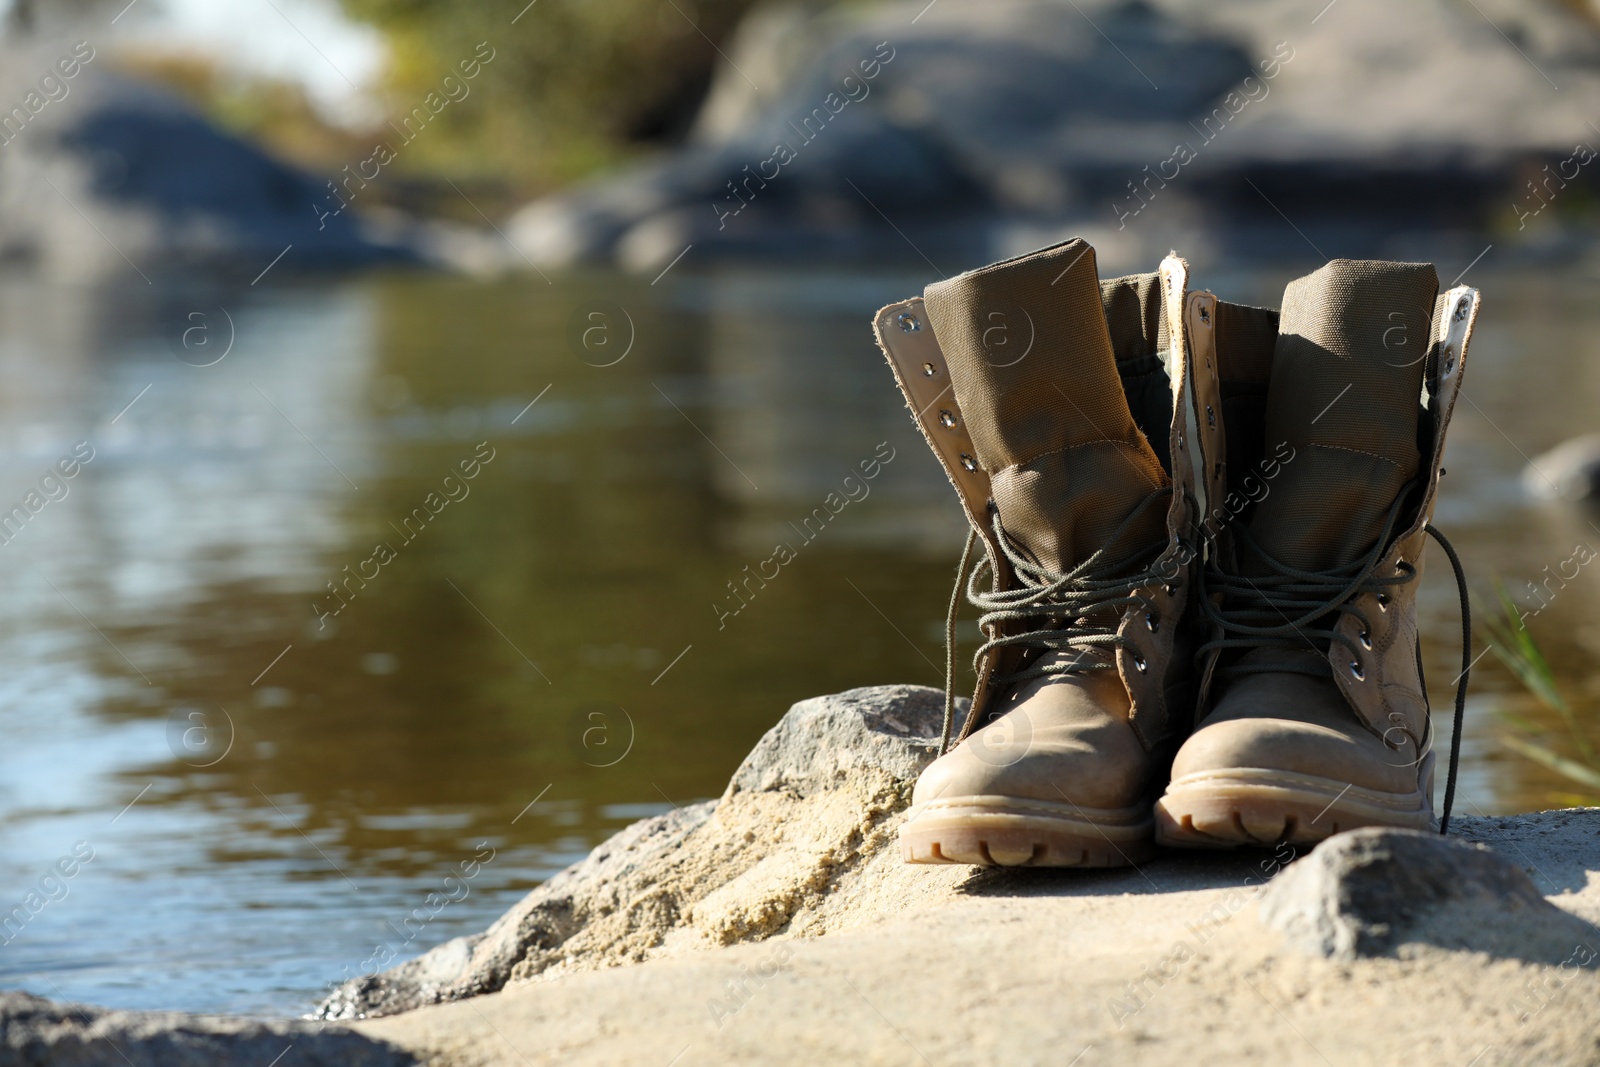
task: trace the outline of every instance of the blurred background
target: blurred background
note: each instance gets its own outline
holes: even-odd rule
[[[1531,659],[1514,632],[1480,632],[1457,811],[1491,814],[1594,800],[1600,780],[1587,730],[1600,699],[1593,448],[1581,436],[1598,430],[1600,6],[1578,0],[1240,0],[957,0],[815,3],[685,0],[0,0],[0,729],[0,984],[110,1006],[278,1014],[306,1012],[328,985],[484,926],[522,894],[631,820],[719,793],[743,754],[795,699],[864,684],[942,681],[941,615],[964,529],[952,494],[907,416],[870,335],[869,315],[938,278],[1075,234],[1096,244],[1103,275],[1152,269],[1170,247],[1189,258],[1197,285],[1236,301],[1276,305],[1286,281],[1340,255],[1421,259],[1486,296],[1436,522],[1462,547],[1482,616],[1497,612],[1496,578],[1540,648]],[[1426,660],[1440,707],[1460,664],[1454,593],[1436,558],[1421,599]],[[801,524],[866,461],[879,460],[868,490],[808,537]],[[781,542],[798,549],[775,579],[748,581]],[[44,880],[59,858],[87,851],[73,878]]]

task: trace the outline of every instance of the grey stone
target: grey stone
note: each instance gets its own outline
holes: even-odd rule
[[[1522,472],[1523,486],[1529,494],[1538,499],[1561,500],[1591,504],[1600,502],[1600,434],[1587,434],[1568,440],[1533,459]]]
[[[319,1009],[323,1020],[373,1018],[498,991],[512,984],[773,937],[828,938],[904,908],[980,896],[1000,899],[1044,896],[1118,899],[1259,883],[1269,864],[1235,854],[1165,856],[1142,870],[990,872],[905,866],[896,854],[893,834],[916,777],[933,757],[942,717],[942,693],[919,686],[882,686],[800,701],[767,733],[738,768],[722,797],[632,824],[526,897],[481,934],[448,942],[397,968],[341,985]],[[1337,835],[1272,880],[1261,894],[1259,915],[1297,950],[1335,959],[1405,954],[1422,944],[1574,968],[1596,963],[1600,931],[1583,920],[1600,918],[1588,886],[1600,864],[1600,808],[1516,816],[1457,818],[1455,837],[1374,828]],[[360,1044],[336,1024],[248,1022],[72,1008],[20,994],[0,999],[0,1067],[10,1064],[266,1064],[293,1043],[279,1067],[303,1064],[396,1064],[409,1062],[383,1045]],[[1570,903],[1571,912],[1546,901],[1540,890]]]
[[[503,988],[514,967],[532,952],[556,950],[582,926],[582,899],[601,886],[622,881],[681,845],[685,837],[709,818],[716,802],[703,802],[631,824],[598,846],[590,855],[533,890],[482,934],[453,939],[387,971],[350,980],[338,987],[317,1007],[316,1019],[356,1019],[389,1015],[428,1004],[473,996]]]
[[[20,992],[0,992],[0,1067],[243,1067],[407,1067],[417,1062],[413,1056],[391,1045],[341,1027],[286,1021],[245,1020],[164,1013],[125,1012],[61,1004]]]
[[[1312,24],[1299,0],[1260,0],[1235,6],[1192,0],[908,0],[827,11],[784,2],[754,11],[729,45],[731,62],[717,77],[691,142],[676,152],[535,203],[510,220],[509,237],[535,263],[599,262],[657,271],[693,244],[693,257],[932,260],[943,273],[1080,231],[1109,258],[1157,258],[1175,241],[1193,253],[1305,254],[1304,241],[1277,212],[1295,218],[1311,239],[1396,251],[1396,233],[1450,234],[1513,221],[1512,207],[1526,196],[1517,168],[1556,165],[1594,137],[1583,102],[1600,93],[1600,29],[1596,19],[1552,2],[1416,0],[1387,10],[1380,26],[1351,5],[1335,5]],[[1553,215],[1530,221],[1529,237],[1581,252],[1546,223]],[[881,47],[894,55],[868,83],[857,68]],[[769,164],[779,143],[793,149],[793,160]],[[1582,170],[1576,184],[1594,189],[1600,181]]]
[[[893,685],[848,690],[840,694],[801,700],[758,742],[733,775],[727,792],[787,790],[801,796],[837,786],[850,775],[869,769],[912,783],[935,755],[943,718],[943,693],[923,686]],[[957,727],[969,702],[960,697],[956,711]]]
[[[33,113],[17,105],[64,49],[0,43],[0,112],[9,122],[0,133],[0,265],[26,269],[57,281],[131,280],[134,284],[181,272],[221,270],[249,282],[275,261],[274,274],[392,264],[447,264],[483,270],[483,254],[464,227],[418,222],[393,212],[370,212],[357,191],[349,210],[342,210],[330,183],[283,162],[217,126],[181,97],[113,72],[103,50],[65,84],[66,94]]]
[[[1267,927],[1281,932],[1290,946],[1302,952],[1338,960],[1398,954],[1404,946],[1420,944],[1549,964],[1592,965],[1600,960],[1600,929],[1546,901],[1525,871],[1489,847],[1438,834],[1386,828],[1364,828],[1332,836],[1274,880],[1261,896],[1258,915]]]
[[[926,687],[897,685],[856,689],[797,702],[745,758],[720,800],[694,804],[633,824],[598,846],[587,858],[530,892],[482,934],[450,941],[390,970],[344,982],[318,1007],[317,1018],[354,1019],[382,1016],[499,990],[510,981],[530,978],[552,969],[587,969],[638,960],[658,951],[675,929],[694,926],[682,920],[697,904],[783,849],[783,842],[756,840],[740,824],[708,826],[719,806],[745,807],[770,834],[784,830],[763,814],[762,795],[781,798],[787,811],[804,812],[798,803],[833,790],[847,791],[852,824],[903,808],[917,774],[933,759],[942,720],[943,693]],[[798,906],[795,888],[780,878],[767,897],[756,884],[755,921],[736,906],[732,918],[709,909],[702,921],[715,941],[760,940],[782,928]],[[831,878],[878,853],[882,842],[862,843],[859,828],[852,828],[842,846],[825,849],[818,866]]]

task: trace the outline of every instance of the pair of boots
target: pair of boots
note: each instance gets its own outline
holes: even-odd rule
[[[960,585],[981,613],[976,693],[952,749],[950,696],[940,757],[921,775],[900,837],[907,862],[1110,867],[1148,859],[1157,844],[1212,848],[1310,842],[1363,825],[1448,828],[1455,755],[1441,825],[1434,822],[1432,730],[1419,653],[1415,603],[1444,444],[1479,298],[1468,286],[1442,294],[1432,265],[1337,260],[1287,286],[1282,312],[1227,303],[1188,288],[1188,265],[1173,254],[1156,272],[1100,281],[1092,247],[1078,239],[928,286],[925,295],[884,308],[875,331],[914,416],[957,491],[972,527],[950,604],[951,663]],[[1457,739],[1466,683],[1465,664],[1456,695]],[[1442,540],[1464,596],[1459,560]],[[984,556],[967,574],[976,541]]]

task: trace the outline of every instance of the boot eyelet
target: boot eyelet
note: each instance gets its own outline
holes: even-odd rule
[[[957,422],[956,416],[950,411],[946,409],[939,412],[939,421],[942,426],[948,429],[952,429],[956,426]]]
[[[962,468],[969,472],[975,472],[979,469],[974,457],[964,452],[960,454],[960,461]]]
[[[1178,447],[1181,449],[1185,449],[1185,438],[1183,434],[1179,433],[1177,440]]]
[[[1142,674],[1147,673],[1147,661],[1141,656],[1135,655],[1132,662],[1137,671]]]
[[[1358,638],[1363,648],[1370,651],[1372,648],[1372,644],[1369,631],[1364,630],[1359,633]]]
[[[899,314],[897,322],[901,330],[908,333],[920,330],[921,326],[920,322],[915,315],[908,312]]]
[[[1144,618],[1148,629],[1151,633],[1155,633],[1159,632],[1160,622],[1151,612],[1146,612]]]
[[[1176,583],[1167,583],[1164,587],[1164,591],[1167,596],[1171,597],[1177,594],[1179,587]]]
[[[1208,426],[1214,428],[1216,424],[1215,412],[1212,406],[1208,404],[1206,407],[1208,422]]]
[[[1361,681],[1365,679],[1365,673],[1360,661],[1352,661],[1349,665],[1349,669],[1351,674],[1356,680]]]
[[[937,373],[937,368],[930,362],[925,362],[923,365],[923,372],[926,377],[934,377]]]
[[[1388,594],[1384,593],[1378,593],[1376,597],[1377,603],[1380,611],[1387,612],[1390,599]]]

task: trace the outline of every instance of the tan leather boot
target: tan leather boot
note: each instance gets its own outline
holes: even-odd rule
[[[1456,569],[1465,614],[1465,583],[1455,554],[1429,524],[1441,469],[1440,463],[1478,304],[1477,291],[1463,286],[1440,296],[1432,265],[1337,260],[1287,286],[1282,314],[1222,303],[1206,292],[1191,295],[1186,311],[1195,365],[1216,368],[1215,382],[1201,376],[1199,390],[1215,389],[1223,418],[1197,435],[1206,477],[1207,562],[1200,575],[1199,605],[1213,629],[1202,647],[1198,725],[1175,757],[1170,783],[1156,808],[1158,841],[1174,846],[1215,847],[1313,841],[1364,824],[1422,828],[1433,826],[1431,723],[1418,646],[1415,601],[1427,533],[1440,540]],[[1457,740],[1468,664],[1465,658],[1457,696]]]
[[[961,572],[977,539],[987,555],[969,577],[967,597],[984,612],[979,624],[988,639],[976,653],[977,689],[956,744],[921,775],[901,838],[907,862],[1108,867],[1136,862],[1153,851],[1151,809],[1192,706],[1192,652],[1183,634],[1193,548],[1184,412],[1189,410],[1181,316],[1187,266],[1170,257],[1158,272],[1099,283],[1093,249],[1076,240],[929,286],[925,296],[883,308],[874,327],[917,422],[956,488],[972,526]]]

